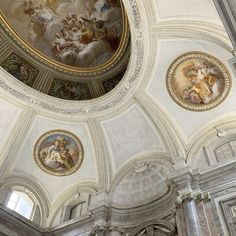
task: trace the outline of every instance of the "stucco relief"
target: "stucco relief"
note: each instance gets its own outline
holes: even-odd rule
[[[210,109],[216,106],[225,99],[229,92],[231,85],[231,78],[229,72],[222,62],[216,58],[208,54],[199,52],[190,52],[180,56],[173,62],[169,68],[167,76],[167,87],[171,96],[177,104],[187,109],[197,111],[201,111]]]
[[[61,130],[54,130],[46,133],[41,136],[37,141],[34,150],[34,157],[36,162],[41,169],[46,172],[53,175],[62,176],[71,174],[77,170],[81,166],[83,159],[83,148],[81,143],[78,137],[71,133],[67,131]]]
[[[165,181],[165,175],[169,173],[169,171],[166,167],[162,166],[161,167],[159,163],[155,163],[150,161],[151,162],[141,162],[137,164],[126,173],[121,180],[117,184],[114,189],[112,195],[112,203],[119,205],[127,205],[132,206],[136,205],[141,205],[151,199],[156,199],[161,197],[168,192],[168,187]]]

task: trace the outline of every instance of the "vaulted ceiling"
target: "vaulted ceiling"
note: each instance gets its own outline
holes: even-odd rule
[[[217,131],[215,127],[223,128],[235,122],[236,106],[236,87],[233,73],[228,63],[232,56],[231,52],[232,47],[214,6],[211,0],[177,0],[153,0],[147,1],[133,0],[123,2],[128,18],[131,34],[131,49],[130,58],[127,69],[120,83],[108,93],[96,99],[81,101],[69,101],[51,97],[29,87],[9,74],[1,67],[0,72],[0,132],[1,136],[0,145],[0,181],[5,184],[12,178],[21,178],[36,185],[43,193],[51,210],[77,188],[94,190],[96,192],[107,192],[109,200],[118,206],[126,207],[132,204],[136,206],[166,194],[168,188],[165,183],[167,176],[174,170],[173,161],[180,156],[196,168],[198,164],[193,159],[204,145],[203,134],[210,141],[217,139]],[[169,94],[166,85],[166,77],[169,66],[179,55],[190,51],[204,52],[212,55],[222,61],[228,69],[232,77],[232,86],[229,94],[223,102],[210,110],[198,112],[187,110],[176,104]],[[35,144],[40,136],[51,130],[65,130],[73,133],[80,139],[84,150],[84,159],[80,168],[72,174],[67,176],[53,176],[42,171],[35,162],[33,152]],[[27,53],[22,47],[14,42],[14,37],[2,25],[0,38],[2,55],[16,52],[24,57]],[[26,56],[31,58],[31,62],[41,68],[41,77],[50,72],[50,67],[31,55]],[[156,184],[150,184],[153,180]]]

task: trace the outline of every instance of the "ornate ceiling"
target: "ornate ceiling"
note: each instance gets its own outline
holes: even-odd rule
[[[123,4],[118,0],[108,2],[91,0],[87,1],[38,1],[24,0],[15,2],[17,1],[0,2],[1,13],[1,23],[3,32],[5,38],[12,37],[15,41],[11,43],[13,48],[17,47],[24,52],[24,56],[16,50],[10,50],[2,56],[1,66],[20,81],[37,90],[55,97],[72,100],[86,100],[98,97],[110,91],[118,84],[125,72],[128,63],[130,51],[130,38],[128,22],[125,10]],[[46,70],[43,74],[39,72],[44,70]]]
[[[26,39],[19,40],[15,33],[8,28],[5,21],[1,21],[0,48],[0,62],[2,66],[0,73],[0,132],[1,136],[0,145],[1,150],[0,161],[1,168],[0,179],[4,186],[9,186],[15,178],[15,184],[26,183],[39,191],[45,201],[48,218],[41,224],[46,226],[58,224],[57,214],[65,202],[73,199],[79,187],[81,192],[88,192],[94,196],[94,203],[104,201],[121,209],[127,208],[133,210],[139,207],[143,210],[142,202],[151,203],[155,199],[160,202],[160,209],[155,212],[158,216],[166,217],[170,212],[164,210],[163,202],[168,200],[172,193],[166,181],[166,175],[179,166],[189,165],[202,168],[203,164],[197,165],[198,160],[206,160],[204,145],[220,141],[215,127],[231,129],[235,128],[236,100],[234,75],[228,63],[232,56],[232,47],[211,0],[179,0],[177,6],[175,0],[131,0],[122,2],[128,17],[131,37],[124,39],[124,55],[115,66],[101,74],[93,75],[78,67],[65,65],[47,56],[47,61],[38,49],[39,55],[31,49],[32,45],[25,46]],[[209,54],[221,62],[228,70],[232,78],[232,85],[225,99],[213,108],[198,112],[186,109],[175,102],[169,93],[166,85],[168,69],[173,61],[181,55],[191,51]],[[84,154],[83,162],[78,170],[66,176],[53,176],[40,169],[34,159],[33,150],[38,139],[44,134],[53,130],[64,130],[78,137],[83,146]],[[22,59],[34,69],[28,70],[30,80],[22,83],[23,77],[16,79],[19,74],[7,73],[7,67],[14,65],[19,66]],[[52,88],[52,84],[57,89],[65,78],[75,87],[75,82],[80,85],[81,94],[73,96]],[[117,213],[115,220],[134,224],[135,220]],[[109,83],[103,78],[111,76],[115,81]],[[2,8],[6,9],[8,1],[1,1]],[[13,1],[12,7],[23,1]],[[88,95],[87,84],[92,95]],[[179,165],[176,161],[182,157]],[[209,162],[207,168],[213,168]],[[81,101],[68,101],[69,99]],[[23,12],[21,17],[26,17]]]

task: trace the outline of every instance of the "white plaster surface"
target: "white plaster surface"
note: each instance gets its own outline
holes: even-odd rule
[[[0,151],[3,147],[3,144],[6,142],[9,137],[10,133],[12,130],[15,124],[16,126],[17,117],[18,119],[21,111],[21,109],[15,105],[8,102],[1,98],[0,99],[0,138],[1,136],[0,143]]]
[[[107,144],[110,148],[112,158],[113,166],[115,169],[119,167],[127,161],[131,157],[138,153],[146,150],[153,149],[161,150],[163,149],[162,145],[158,136],[155,132],[150,122],[142,113],[137,107],[133,107],[133,108],[118,117],[103,122],[103,127],[106,134],[107,140]]]
[[[39,116],[36,120],[32,128],[28,133],[20,151],[17,157],[17,161],[15,165],[15,168],[32,175],[43,185],[49,194],[52,200],[55,200],[58,196],[71,187],[76,184],[83,181],[97,181],[97,177],[96,164],[94,155],[93,146],[89,134],[88,128],[86,123],[68,123],[49,119]],[[44,172],[39,168],[34,160],[33,153],[34,146],[38,138],[43,134],[48,131],[58,129],[65,130],[71,132],[77,136],[80,140],[84,148],[84,158],[83,162],[81,166],[77,171],[70,175],[66,176],[56,176],[50,175]]]
[[[149,199],[155,196],[156,198],[160,197],[166,193],[168,189],[167,185],[165,184],[164,179],[163,173],[167,174],[169,172],[166,168],[162,167],[158,164],[154,163],[148,163],[146,169],[142,171],[136,172],[134,167],[127,173],[123,176],[122,180],[118,183],[113,192],[113,196],[112,201],[119,204],[125,204],[129,205],[138,204],[142,204]]]
[[[200,0],[177,0],[179,1],[173,0],[157,0],[158,9],[159,15],[161,19],[165,18],[182,17],[191,17],[204,18],[208,20],[209,21],[213,21],[218,20],[216,21],[220,22],[220,19],[218,15],[217,11],[214,6],[212,1],[210,0],[198,1]]]
[[[197,40],[193,41],[187,40],[178,40],[174,39],[172,40],[164,40],[160,42],[159,49],[159,54],[157,60],[159,60],[153,80],[149,84],[147,92],[151,95],[156,102],[160,103],[174,123],[181,129],[185,135],[187,139],[194,135],[197,131],[205,126],[211,122],[220,118],[224,114],[230,113],[236,111],[236,88],[235,79],[231,70],[229,66],[228,61],[232,56],[229,52],[222,48],[214,44],[203,41]],[[214,56],[223,62],[227,67],[231,73],[232,79],[232,87],[228,96],[223,102],[216,107],[207,111],[198,112],[190,111],[179,106],[171,97],[168,92],[166,85],[166,76],[169,66],[178,56],[189,51],[200,51],[208,53]]]

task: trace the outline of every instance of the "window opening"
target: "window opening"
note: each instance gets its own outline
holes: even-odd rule
[[[13,191],[8,201],[7,206],[10,209],[18,213],[28,219],[30,219],[31,214],[33,209],[34,204],[33,202],[25,193],[17,191]]]

